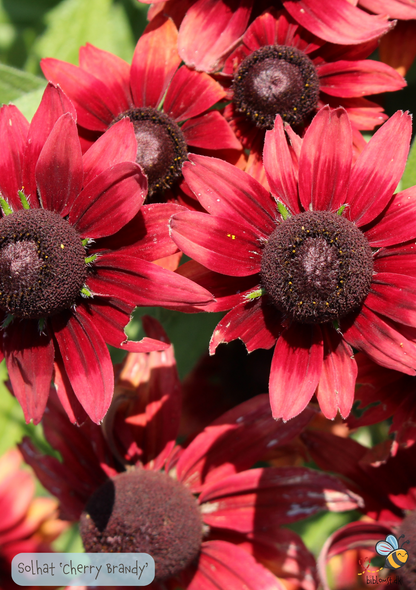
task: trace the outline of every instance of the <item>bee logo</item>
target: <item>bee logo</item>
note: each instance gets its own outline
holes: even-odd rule
[[[403,549],[403,545],[410,542],[408,540],[403,542],[399,548],[399,540],[406,535],[401,535],[398,540],[394,535],[391,534],[386,537],[385,541],[381,541],[377,542],[375,549],[378,554],[385,557],[385,562],[384,567],[391,569],[399,569],[408,561],[408,555],[407,550]]]

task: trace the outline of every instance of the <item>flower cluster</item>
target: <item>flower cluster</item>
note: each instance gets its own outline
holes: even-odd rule
[[[366,586],[377,569],[379,586],[386,582],[386,569],[394,570],[391,584],[410,590],[416,587],[415,485],[416,441],[416,186],[406,165],[412,138],[412,112],[390,108],[413,82],[415,0],[150,0],[146,23],[129,61],[86,40],[76,65],[59,53],[38,59],[45,89],[32,114],[9,103],[0,108],[0,360],[5,359],[5,393],[40,437],[24,437],[18,449],[44,488],[59,500],[60,517],[75,524],[86,553],[149,553],[156,562],[153,590],[310,590]],[[49,544],[67,525],[58,520],[49,498],[40,517],[32,519],[33,476],[18,469],[19,451],[12,449],[0,460],[0,500],[5,506],[0,529],[0,590],[15,588],[9,572],[16,552],[53,550]],[[333,523],[321,552],[306,535],[306,544],[297,531],[298,521],[324,517]],[[0,449],[14,446],[6,431],[12,418],[6,413]],[[3,66],[11,81],[27,75],[28,86],[38,79]],[[370,565],[376,553],[387,556],[383,567]],[[358,440],[378,443],[368,450],[349,435],[356,429]],[[397,545],[402,536],[410,547]]]

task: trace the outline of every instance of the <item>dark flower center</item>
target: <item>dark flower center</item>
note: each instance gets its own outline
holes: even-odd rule
[[[305,323],[324,323],[338,319],[359,308],[369,292],[373,273],[372,251],[363,233],[351,222],[335,213],[317,211],[298,214],[282,222],[271,235],[264,250],[261,265],[261,282],[276,307],[298,322]]]
[[[73,305],[86,279],[85,249],[82,245],[80,237],[70,224],[55,212],[41,209],[19,210],[0,219],[0,308],[16,317],[37,319],[53,315]]]
[[[202,520],[195,497],[181,484],[164,473],[138,469],[132,469],[109,480],[96,490],[89,500],[80,520],[80,532],[86,552],[146,552],[154,558],[156,567],[156,582],[178,574],[194,560],[199,552],[202,539]]]
[[[118,116],[113,123],[127,116],[133,122],[137,143],[136,162],[142,167],[148,178],[149,187],[148,192],[149,197],[170,188],[181,176],[182,165],[187,158],[187,145],[183,133],[177,124],[167,115],[151,107],[130,109]]]
[[[416,560],[414,550],[416,543],[416,511],[412,509],[403,520],[399,528],[396,536],[399,545],[399,549],[395,551],[386,558],[386,562],[391,566],[393,563],[401,565],[399,570],[397,566],[397,573],[400,578],[400,587],[404,590],[416,590]]]
[[[319,79],[313,62],[301,51],[293,47],[276,45],[261,47],[244,59],[240,65],[233,82],[234,102],[238,111],[244,114],[260,128],[272,129],[276,115],[280,114],[284,121],[294,125],[303,123],[307,116],[317,108],[319,93]]]

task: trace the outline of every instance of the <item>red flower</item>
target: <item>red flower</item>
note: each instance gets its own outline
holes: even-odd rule
[[[404,169],[411,133],[411,121],[408,114],[396,113],[373,137],[354,165],[352,161],[351,129],[345,110],[326,107],[318,113],[302,140],[287,126],[292,145],[288,146],[281,117],[277,117],[274,130],[266,133],[264,164],[272,196],[253,178],[225,162],[212,158],[193,156],[183,169],[187,182],[209,214],[189,211],[172,216],[171,235],[183,252],[197,261],[182,266],[179,272],[210,288],[216,296],[216,302],[205,307],[212,312],[233,308],[215,328],[210,345],[212,355],[219,343],[241,338],[249,351],[276,346],[271,367],[269,389],[273,416],[289,420],[304,409],[315,391],[325,417],[334,418],[338,409],[344,418],[349,414],[353,401],[357,369],[352,348],[365,351],[376,363],[412,375],[416,375],[415,318],[416,281],[412,255],[403,243],[416,237],[416,187],[393,195]]]
[[[33,477],[28,471],[21,468],[22,458],[17,449],[12,449],[0,458],[0,590],[14,590],[19,587],[11,580],[11,563],[16,554],[27,552],[51,552],[50,543],[59,536],[67,526],[65,522],[57,519],[57,505],[56,500],[49,498],[34,498],[35,490],[35,481]]]
[[[21,447],[25,457],[33,467],[44,486],[60,499],[62,513],[71,519],[80,519],[81,534],[87,550],[101,551],[108,537],[119,538],[121,543],[111,547],[111,551],[148,551],[156,560],[156,579],[152,589],[170,588],[238,590],[244,586],[253,590],[283,590],[283,586],[267,568],[306,590],[315,589],[314,560],[296,534],[279,526],[323,510],[345,510],[356,506],[358,499],[334,478],[310,469],[292,467],[248,469],[267,453],[290,441],[302,431],[314,413],[309,409],[289,424],[277,423],[271,418],[266,395],[261,395],[232,409],[214,422],[185,446],[175,446],[180,416],[180,391],[172,347],[162,352],[129,355],[118,382],[118,393],[102,427],[87,423],[77,430],[64,419],[53,405],[43,419],[46,437],[62,455],[63,462],[40,455],[27,438]],[[106,528],[98,537],[89,524],[102,517],[96,512],[97,498],[105,499],[115,488],[116,494]],[[147,319],[148,335],[162,339],[163,332],[156,322]],[[129,491],[136,494],[137,502],[124,511],[124,497]],[[120,525],[125,532],[118,536]],[[131,524],[137,518],[140,526]]]
[[[261,155],[263,148],[265,130],[272,128],[277,113],[294,128],[305,129],[318,109],[327,104],[333,107],[344,106],[352,124],[354,142],[360,151],[364,148],[365,142],[359,131],[373,129],[387,118],[380,106],[364,97],[384,92],[398,90],[407,85],[402,76],[389,66],[383,63],[367,59],[377,46],[377,41],[348,46],[323,42],[297,23],[286,11],[266,12],[252,23],[242,38],[242,43],[227,60],[222,74],[234,79],[228,96],[232,101],[223,112],[243,144],[257,152],[258,165],[261,166]]]
[[[80,49],[80,67],[51,58],[41,60],[41,65],[46,78],[60,85],[76,106],[81,137],[98,136],[121,118],[127,116],[133,123],[137,141],[136,162],[142,166],[149,179],[149,194],[160,200],[164,191],[164,200],[182,195],[180,187],[188,192],[182,180],[181,169],[189,150],[207,150],[212,154],[220,150],[241,150],[241,146],[220,112],[208,109],[224,97],[224,92],[220,85],[207,75],[193,71],[185,66],[179,67],[181,60],[177,51],[177,31],[174,23],[162,15],[151,22],[138,42],[134,53],[131,67],[118,57],[88,44]],[[91,145],[91,141],[85,141],[86,146]]]
[[[13,391],[22,406],[26,420],[40,421],[46,405],[52,378],[64,408],[72,421],[83,420],[87,414],[96,422],[102,420],[112,398],[114,385],[113,369],[106,343],[128,350],[149,350],[165,348],[165,343],[146,339],[139,343],[128,342],[124,331],[135,305],[168,305],[174,307],[187,299],[205,302],[211,298],[206,291],[195,290],[190,282],[178,281],[179,276],[149,262],[178,250],[167,233],[167,218],[182,208],[172,205],[153,205],[139,212],[146,194],[147,182],[139,166],[133,162],[136,146],[132,125],[127,119],[118,122],[82,157],[73,106],[60,89],[49,85],[31,125],[14,106],[4,106],[0,113],[1,152],[0,161],[1,218],[0,273],[1,357],[5,356]],[[139,219],[135,238],[132,242],[129,221]],[[154,231],[156,217],[160,228]]]

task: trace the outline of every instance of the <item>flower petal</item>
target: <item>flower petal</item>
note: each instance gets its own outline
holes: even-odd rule
[[[387,272],[374,274],[371,284],[371,289],[365,301],[366,306],[376,313],[386,316],[397,322],[411,326],[416,325],[416,282],[414,276],[409,276]]]
[[[323,107],[316,115],[308,129],[303,140],[299,163],[299,197],[304,209],[308,211],[310,203],[314,211],[337,211],[345,201],[351,171],[352,157],[352,145],[351,126],[345,110],[340,108],[332,110],[328,107]]]
[[[292,323],[290,327],[282,333],[276,344],[270,372],[269,389],[271,407],[274,418],[281,418],[286,421],[298,415],[307,405],[315,391],[321,377],[323,362],[323,343],[322,334],[319,326],[312,326],[305,324]]]
[[[340,321],[342,333],[346,341],[353,347],[364,352],[377,363],[388,368],[394,369],[410,375],[416,375],[416,346],[411,342],[396,329],[389,320],[385,318],[381,318],[364,305],[358,314],[353,318],[346,318]]]
[[[266,132],[264,147],[263,158],[266,175],[271,191],[274,197],[288,207],[291,213],[301,213],[298,195],[296,175],[291,154],[284,130],[283,123],[279,114],[275,120],[274,129]]]
[[[327,6],[320,0],[283,0],[284,7],[298,23],[325,41],[338,44],[355,44],[378,38],[394,26],[383,17],[370,15],[344,0],[332,0],[331,11],[327,11]]]
[[[192,304],[197,305],[212,301],[212,295],[204,289],[186,278],[144,260],[122,254],[107,254],[100,257],[95,261],[94,266],[97,272],[88,278],[87,285],[94,293],[119,299],[131,305],[177,307],[181,304]]]
[[[23,189],[23,178],[24,150],[29,128],[29,124],[26,119],[14,105],[3,105],[0,111],[0,190],[4,199],[6,199],[13,210],[18,210],[22,207],[21,202],[18,196],[18,191]]]
[[[354,509],[362,505],[361,498],[349,491],[343,483],[333,476],[303,467],[269,467],[252,469],[226,477],[216,482],[205,485],[198,499],[204,522],[211,527],[229,529],[244,533],[249,533],[258,529],[262,531],[293,522],[312,515],[325,509],[336,512]]]
[[[339,411],[344,420],[349,415],[354,401],[354,396],[357,373],[357,365],[354,359],[352,349],[332,327],[321,325],[324,342],[324,355],[321,378],[316,393],[320,408],[327,419],[334,419]]]
[[[317,69],[319,77],[320,88],[324,92],[332,96],[341,97],[358,97],[364,95],[371,95],[384,92],[400,90],[406,86],[406,82],[402,76],[391,67],[384,63],[371,60],[361,60],[357,61],[337,61],[320,65]]]
[[[72,424],[81,425],[89,418],[76,396],[66,373],[60,352],[58,346],[55,351],[54,376],[54,384],[57,396],[69,420]]]
[[[282,329],[281,324],[281,314],[262,297],[254,300],[245,300],[234,307],[219,323],[216,327],[211,338],[209,348],[210,354],[214,354],[219,344],[224,343],[228,343],[238,338],[244,343],[248,352],[251,352],[259,348],[269,349],[274,345]]]
[[[416,187],[412,187],[396,194],[383,212],[381,219],[369,229],[365,231],[365,235],[370,244],[373,248],[390,246],[411,240],[416,237]]]
[[[314,411],[308,408],[301,414],[287,424],[277,422],[272,418],[267,394],[261,394],[231,409],[209,425],[202,433],[197,436],[183,452],[177,464],[178,479],[195,493],[204,489],[206,485],[221,482],[227,477],[251,467],[273,449],[287,444],[301,433],[314,415]]]
[[[113,395],[114,387],[114,376],[112,363],[108,350],[100,333],[88,317],[82,305],[79,305],[74,313],[60,314],[51,318],[53,329],[61,354],[66,373],[77,398],[92,421],[98,424],[102,420],[108,409]]]
[[[274,230],[276,226],[277,210],[276,205],[268,192],[255,180],[234,166],[225,161],[214,158],[190,154],[189,161],[184,163],[183,172],[187,184],[195,194],[202,205],[209,213],[234,220],[239,223],[247,225],[266,239]]]
[[[137,142],[134,133],[133,125],[128,118],[124,118],[113,125],[101,136],[97,139],[83,156],[84,178],[84,185],[91,181],[93,178],[116,164],[127,161],[135,162],[137,149]]]
[[[241,150],[242,146],[224,117],[217,111],[211,111],[201,116],[195,117],[185,122],[181,129],[188,145],[208,150],[229,149]]]
[[[57,120],[39,155],[35,170],[36,182],[42,207],[60,214],[62,217],[66,216],[81,190],[83,183],[83,172],[81,146],[79,141],[76,123],[71,114],[67,112]]]
[[[416,244],[413,242],[409,242],[408,244],[395,247],[381,248],[374,257],[374,272],[392,272],[400,274],[415,276],[416,274]]]
[[[245,30],[249,20],[253,0],[205,0],[199,0],[189,8],[180,26],[178,42],[179,53],[183,61],[190,67],[210,73],[218,70]]]
[[[389,17],[395,19],[416,19],[416,7],[413,0],[360,0],[360,5],[372,12],[379,14],[389,14]]]
[[[21,406],[27,423],[33,420],[34,424],[38,424],[43,416],[50,390],[53,370],[54,348],[50,335],[39,332],[38,320],[15,320],[3,333],[3,347],[8,371],[13,391]]]
[[[176,121],[183,121],[199,115],[210,108],[216,103],[225,97],[225,91],[219,83],[215,81],[212,77],[205,73],[192,70],[186,66],[183,66],[178,69],[173,78],[167,92],[163,105],[163,110]]]
[[[123,112],[129,109],[132,104],[132,99],[130,91],[130,65],[119,57],[109,52],[105,51],[88,43],[79,49],[79,64],[82,69],[103,82],[109,90],[112,98],[116,100],[119,112]]]
[[[186,211],[173,216],[170,221],[172,238],[181,250],[189,256],[215,272],[233,276],[244,276],[256,274],[260,271],[261,257],[261,251],[258,236],[248,225],[243,225],[229,218],[216,217],[203,213]]]
[[[130,221],[140,209],[147,194],[147,179],[138,165],[132,162],[122,162],[106,170],[89,182],[79,194],[69,213],[69,221],[83,238],[98,238],[114,234]],[[115,211],[113,215],[109,216],[109,211]]]
[[[149,23],[136,46],[132,61],[130,83],[135,106],[140,107],[148,106],[157,107],[161,101],[172,78],[181,61],[177,49],[177,42],[178,34],[174,23],[168,18],[160,14]]]
[[[352,170],[350,184],[347,197],[345,201],[349,206],[346,215],[360,227],[372,221],[382,212],[389,202],[400,180],[404,170],[409,149],[411,134],[411,118],[409,114],[398,111],[377,131],[360,155]]]

